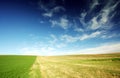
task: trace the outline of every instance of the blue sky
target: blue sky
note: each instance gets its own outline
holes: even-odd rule
[[[15,54],[19,55],[23,54],[28,55],[56,55],[77,54],[92,54],[109,53],[120,52],[120,8],[119,10],[120,5],[120,1],[118,0],[66,0],[0,0],[0,54]]]

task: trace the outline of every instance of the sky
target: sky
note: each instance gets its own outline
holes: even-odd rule
[[[120,4],[120,0],[0,0],[0,54],[2,55],[6,54],[9,55],[61,55],[80,54],[96,54],[111,53],[120,52]]]

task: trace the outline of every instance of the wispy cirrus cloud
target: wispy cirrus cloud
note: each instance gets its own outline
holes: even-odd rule
[[[51,24],[51,28],[59,27],[60,28],[65,30],[65,33],[61,33],[58,35],[51,34],[49,35],[49,39],[44,42],[43,43],[43,44],[36,45],[37,47],[38,48],[29,47],[29,49],[22,49],[27,52],[26,53],[30,51],[31,53],[33,52],[37,53],[41,51],[42,51],[42,53],[49,55],[50,52],[50,55],[55,54],[61,53],[65,54],[64,51],[68,51],[69,54],[70,53],[76,54],[74,53],[90,54],[112,52],[120,51],[118,47],[119,46],[120,46],[119,44],[111,44],[109,47],[108,44],[102,45],[97,44],[99,45],[97,47],[89,48],[89,46],[83,50],[79,50],[80,46],[79,48],[71,48],[69,47],[74,46],[77,44],[79,46],[85,45],[81,42],[86,42],[91,40],[96,39],[98,38],[103,40],[106,39],[116,37],[116,33],[114,34],[113,32],[112,35],[109,31],[112,27],[114,24],[112,21],[112,19],[115,15],[116,14],[115,10],[118,5],[120,2],[115,2],[111,0],[107,0],[110,2],[104,1],[104,4],[102,4],[102,2],[98,0],[92,0],[92,3],[87,4],[91,6],[88,6],[80,10],[82,12],[78,12],[79,14],[72,12],[74,13],[68,13],[71,8],[68,4],[68,10],[65,6],[61,5],[55,5],[55,2],[48,4],[50,3],[43,5],[43,3],[42,2],[41,9],[44,10],[41,15],[45,18],[46,16],[49,21],[46,21]],[[75,49],[77,49],[73,52],[69,50]],[[84,43],[88,45],[92,45],[88,43]],[[111,48],[108,50],[106,50],[106,48]],[[86,8],[89,8],[89,10],[86,10]],[[66,50],[66,48],[70,48],[69,49]],[[76,43],[78,42],[79,44]],[[97,43],[96,41],[95,44]],[[65,3],[64,5],[66,5]],[[80,41],[81,43],[79,43]],[[64,3],[64,0],[63,1]],[[97,9],[98,8],[100,9]],[[96,12],[97,11],[99,12]]]
[[[87,14],[88,13],[84,12],[80,14],[80,19],[79,17],[80,23],[84,26],[86,26],[85,18]]]
[[[91,2],[90,7],[89,13],[90,12],[98,5],[99,5],[99,1],[97,0],[92,0],[92,4]]]
[[[79,21],[81,25],[81,26],[78,27],[75,22],[74,25],[74,31],[78,32],[79,33],[83,34],[81,37],[77,38],[74,39],[79,40],[77,39],[83,40],[93,38],[94,38],[95,35],[93,34],[86,34],[86,31],[89,32],[98,34],[99,36],[99,38],[103,38],[106,39],[116,37],[114,34],[115,34],[117,33],[112,33],[114,35],[109,35],[104,33],[105,32],[109,32],[110,28],[111,30],[114,25],[113,21],[112,23],[112,18],[114,17],[116,13],[115,10],[118,5],[120,2],[120,1],[116,2],[110,0],[110,1],[106,3],[107,4],[103,6],[103,9],[102,7],[99,13],[94,15],[90,20],[87,20],[87,18],[89,15],[89,14],[93,13],[91,12],[95,10],[94,9],[96,6],[102,4],[98,1],[100,0],[93,0],[93,4],[92,2],[90,6],[89,5],[90,10],[81,12],[80,16],[79,17]],[[99,34],[98,32],[96,33],[96,30],[99,30],[100,32]]]
[[[84,29],[83,29],[79,27],[76,27],[75,25],[74,31],[80,32],[84,32]]]
[[[74,19],[73,21],[74,29],[73,27],[74,31],[79,32],[84,32],[84,29],[81,27],[80,27],[79,23],[78,25]],[[86,13],[82,13],[80,18],[79,19],[79,20],[84,27],[86,25],[85,20]]]
[[[93,48],[88,48],[81,50],[76,51],[76,53],[81,54],[101,54],[104,53],[102,54],[107,53],[115,53],[120,51],[120,47],[119,49],[120,45],[120,43],[105,43],[101,45]]]
[[[47,1],[47,4],[46,1],[42,0],[39,0],[39,3],[38,4],[40,9],[44,11],[42,14],[42,16],[47,17],[51,17],[55,14],[62,11],[63,13],[65,10],[66,9],[62,6],[56,5],[56,1],[55,0],[51,0]]]
[[[52,34],[49,36],[53,39],[48,41],[50,42],[49,43],[53,45],[54,45],[58,42],[58,38],[53,34]]]
[[[62,51],[61,49],[67,46],[67,44],[63,42],[59,42],[61,41],[57,38],[57,36],[53,34],[50,34],[49,37],[49,39],[46,39],[46,42],[38,41],[40,40],[34,40],[36,41],[31,44],[33,45],[27,45],[21,48],[20,47],[20,51],[19,49],[20,53],[24,54],[25,55],[56,55],[60,52],[59,51],[63,52]]]
[[[42,16],[48,17],[52,17],[53,16],[53,12],[47,12],[42,14],[44,15]]]
[[[81,49],[71,50],[67,52],[66,51],[66,55],[70,55],[83,54],[102,54],[113,53],[117,53],[118,52],[119,54],[120,48],[119,49],[120,43],[119,42],[117,43],[104,43],[98,46],[89,48],[85,48]],[[63,55],[65,55],[64,52]]]
[[[84,28],[84,32],[85,30],[89,31],[92,31],[100,29],[104,30],[108,31],[107,30],[111,29],[114,24],[112,21],[112,19],[115,15],[116,14],[115,10],[118,5],[120,2],[120,1],[116,2],[115,2],[111,0],[108,0],[110,1],[105,3],[107,4],[102,7],[104,8],[101,8],[99,13],[94,15],[92,18],[87,21],[86,22],[87,18],[85,18],[89,16],[89,14],[93,13],[91,12],[95,10],[94,9],[96,6],[102,4],[98,1],[100,0],[93,0],[90,6],[89,5],[90,10],[81,12],[79,19],[80,22]]]
[[[64,29],[68,29],[70,27],[70,23],[68,19],[66,17],[62,17],[58,20],[50,20],[50,21],[52,25],[52,27],[58,26]]]
[[[118,37],[120,37],[120,34],[116,33],[108,34],[106,33],[102,35],[101,38],[106,39]]]
[[[110,24],[112,24],[111,21],[111,20],[114,15],[113,11],[114,11],[116,7],[119,3],[119,2],[113,4],[113,3],[111,0],[110,3],[109,1],[105,7],[104,5],[104,7],[97,16],[94,16],[90,21],[91,25],[90,23],[90,27],[93,31],[94,30],[101,28],[103,29],[107,29],[111,28],[112,25]],[[110,16],[110,15],[112,12],[113,14]]]
[[[53,55],[62,55],[77,54],[98,54],[111,53],[115,53],[120,51],[120,50],[119,46],[120,48],[120,43],[119,42],[117,43],[104,43],[98,46],[90,48],[88,48],[90,47],[81,49],[77,48],[76,50],[72,48],[71,49],[70,48],[68,52],[68,49],[66,53],[66,50],[62,51],[54,49],[56,48],[50,47],[38,47],[40,48],[32,47],[25,47],[20,49],[22,50],[20,50],[22,54],[27,55],[46,55],[44,56],[50,55],[48,56]]]
[[[59,38],[63,41],[70,42],[75,42],[79,39],[79,35],[78,38],[76,35],[75,37],[70,35],[64,34],[66,35],[63,35]]]
[[[46,17],[51,17],[56,13],[60,12],[61,11],[66,11],[64,10],[66,9],[61,6],[57,6],[53,8],[48,10],[44,13],[42,15]]]
[[[81,39],[80,40],[90,39],[91,38],[95,38],[99,36],[100,34],[101,36],[101,32],[99,31],[95,31],[97,32],[94,32],[90,34],[89,35],[85,34],[79,38]]]
[[[66,35],[66,34],[61,36],[61,40],[65,41],[64,40],[67,42],[73,42],[85,40],[95,38],[101,35],[101,32],[99,31],[97,31],[90,34],[85,34],[77,36]]]

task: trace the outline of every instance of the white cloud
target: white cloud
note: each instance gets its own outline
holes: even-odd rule
[[[73,20],[74,24],[74,31],[79,32],[84,32],[84,29],[80,27],[78,27],[79,25],[75,22],[77,21]],[[83,18],[84,20],[84,17]],[[81,19],[82,19],[82,18],[81,17]]]
[[[101,35],[101,32],[99,31],[95,31],[97,32],[94,32],[90,34],[84,34],[81,36],[76,36],[66,35],[66,34],[61,36],[61,38],[60,39],[64,41],[65,40],[67,42],[75,42],[80,40],[80,41],[88,39],[95,38]]]
[[[68,35],[64,34],[66,35],[62,35],[61,38],[61,40],[65,41],[64,40],[67,42],[74,42],[78,40],[79,38],[80,37],[75,37]]]
[[[95,17],[90,21],[92,22],[91,27],[91,29],[95,30],[93,29],[98,29],[100,26],[98,20],[97,22],[97,17]]]
[[[51,25],[52,23],[52,27],[53,27],[59,23],[55,20],[50,20]]]
[[[74,49],[70,50],[67,52],[66,52],[63,54],[61,55],[74,55],[79,54],[77,55],[82,54],[101,54],[114,53],[120,53],[120,47],[119,49],[120,45],[120,42],[116,43],[106,43],[99,46],[98,46],[91,48],[85,48],[81,49],[77,48],[79,49]]]
[[[56,13],[61,11],[65,11],[65,8],[61,6],[57,6],[53,8],[52,11],[52,12]]]
[[[80,32],[84,32],[85,31],[81,28],[75,27],[74,31]]]
[[[116,33],[107,34],[107,33],[103,35],[102,34],[101,38],[106,39],[116,37],[120,37],[120,34]]]
[[[76,49],[72,49],[68,51],[61,51],[54,49],[56,48],[50,47],[45,47],[35,48],[31,47],[27,48],[29,47],[23,48],[21,49],[21,53],[24,55],[41,55],[39,56],[46,55],[44,56],[48,55],[46,56],[55,55],[60,55],[75,54],[98,54],[111,53],[120,52],[120,48],[118,47],[120,47],[120,43],[119,42],[117,43],[109,43],[101,45],[96,47],[90,48],[78,49],[80,48]]]
[[[94,38],[100,35],[102,33],[99,31],[95,31],[97,32],[92,32],[94,33],[87,35],[88,34],[84,34],[84,35],[80,37],[80,40],[91,39],[89,38]]]
[[[53,15],[53,13],[51,12],[47,12],[43,14],[43,16],[50,17],[54,16]]]
[[[118,1],[116,4],[112,5],[113,4],[112,1],[107,4],[109,5],[107,5],[102,9],[101,14],[101,21],[100,19],[101,24],[103,24],[109,21],[111,16],[108,16],[115,10],[116,6],[120,3]],[[113,17],[113,16],[112,15],[112,17]]]
[[[80,19],[79,17],[80,23],[84,26],[86,26],[85,19],[85,18],[87,14],[88,13],[84,12],[82,14],[81,12]]]
[[[46,12],[42,14],[43,16],[48,17],[52,17],[54,13],[57,13],[61,11],[65,11],[65,8],[61,6],[57,6],[51,9],[47,10],[46,11]]]
[[[64,17],[61,17],[63,18],[59,18],[61,19],[57,21],[55,20],[50,20],[51,24],[52,22],[52,27],[55,27],[56,25],[64,29],[68,29],[70,27],[69,20]]]
[[[60,21],[59,25],[64,29],[67,29],[68,27],[68,25],[69,21],[65,18],[61,18]]]
[[[115,16],[115,11],[112,16],[108,16],[115,10],[116,6],[120,3],[119,2],[115,4],[114,5],[112,1],[109,1],[111,2],[107,2],[109,3],[101,10],[99,14],[91,19],[90,24],[90,28],[93,30],[100,29],[98,28],[107,29],[111,28],[111,22],[110,24],[111,19],[113,16],[114,14]],[[98,21],[98,19],[99,19],[99,20]]]
[[[81,13],[79,20],[83,27],[78,27],[75,23],[74,26],[74,30],[72,31],[76,31],[83,35],[78,35],[74,36],[65,34],[59,37],[52,34],[50,35],[50,39],[47,41],[43,42],[43,44],[36,44],[31,47],[25,47],[21,49],[21,53],[35,55],[45,55],[68,54],[65,52],[59,51],[60,49],[65,50],[62,48],[69,48],[69,43],[73,43],[74,44],[73,42],[81,41],[94,38],[111,38],[117,35],[107,35],[102,33],[101,29],[109,29],[111,26],[112,25],[111,22],[112,16],[113,18],[115,14],[114,10],[116,7],[120,2],[114,4],[111,0],[100,12],[98,15],[94,16],[91,20],[87,22],[86,20],[87,16],[88,13],[89,15],[89,12],[85,12]],[[73,51],[69,52],[74,54],[76,53],[87,54],[93,54],[100,53],[115,52],[120,51],[120,43],[116,43],[112,44],[107,44],[92,48],[88,48],[81,50],[77,50],[77,49],[72,52]],[[66,30],[67,29],[71,27],[72,29],[70,21],[67,17],[62,17],[56,20],[52,20],[52,19],[49,21],[52,25],[52,27],[56,27],[57,26],[62,28]],[[51,9],[47,7],[42,4],[41,6],[44,10],[43,16],[47,17],[51,17],[56,13],[58,13],[62,11],[65,11],[65,8],[60,6],[55,7]],[[93,4],[90,6],[90,10],[88,11],[92,11],[96,6],[96,5],[100,5],[99,4],[98,0],[93,0]],[[32,35],[30,36],[34,38],[35,39],[39,39],[34,37],[36,36]],[[84,33],[86,32],[91,32],[90,34]],[[39,22],[43,23],[45,22],[41,21]],[[97,31],[95,30],[99,29],[101,30]],[[110,14],[113,13],[113,15]],[[89,28],[86,27],[89,26]],[[97,32],[92,32],[95,31],[96,31]],[[78,22],[77,24],[79,24]],[[75,49],[74,47],[73,49]]]
[[[108,53],[120,52],[120,43],[107,43],[109,44],[105,44],[97,47],[84,49],[82,50],[77,51],[77,53],[82,54],[95,54]]]
[[[91,31],[99,29],[107,30],[106,31],[112,28],[113,24],[111,21],[111,20],[114,16],[116,14],[115,9],[120,2],[120,1],[115,3],[113,3],[115,2],[111,0],[107,3],[106,4],[96,16],[95,14],[93,18],[92,16],[92,19],[87,22],[85,21],[86,19],[86,15],[90,13],[96,6],[100,4],[99,1],[100,0],[92,0],[93,2],[90,6],[90,10],[87,12],[85,12],[85,11],[81,13],[79,20],[82,25],[84,29],[84,31]],[[77,31],[83,31],[80,29],[81,30],[73,29]]]
[[[102,35],[101,38],[106,39],[114,37],[113,35]]]
[[[54,34],[52,34],[49,36],[53,39],[51,40],[49,40],[49,42],[51,45],[55,45],[57,43],[58,39]]]
[[[90,34],[87,34],[75,36],[68,35],[66,34],[59,37],[58,37],[53,34],[51,34],[49,40],[45,42],[38,42],[40,41],[34,42],[36,43],[30,46],[27,45],[27,47],[24,47],[20,49],[20,53],[24,55],[58,55],[73,54],[94,54],[103,53],[118,52],[120,51],[120,43],[109,43],[98,46],[99,47],[87,48],[81,49],[77,47],[78,48],[74,48],[75,46],[75,44],[73,48],[69,48],[69,43],[73,42],[80,41],[88,39],[95,38],[100,36],[102,32],[98,31],[95,32]],[[33,36],[32,33],[31,36]],[[65,49],[68,48],[70,49]]]
[[[48,44],[53,47],[56,48],[61,48],[66,47],[67,44],[63,42],[61,42],[59,38],[53,34],[50,35],[50,36],[52,39],[48,41],[49,43]]]
[[[99,4],[98,0],[91,0],[93,1],[91,5],[90,6],[90,11],[88,12],[91,12],[98,4],[99,6]]]
[[[95,37],[101,34],[101,32],[99,31],[97,31],[95,32],[90,35],[91,37]]]
[[[67,47],[65,46],[68,46],[68,44],[66,44],[66,43],[59,40],[58,39],[54,34],[51,34],[49,40],[44,42],[41,42],[37,41],[31,45],[27,45],[19,49],[20,54],[25,55],[36,55],[45,56],[43,55],[47,56],[54,55],[64,54],[63,50]]]

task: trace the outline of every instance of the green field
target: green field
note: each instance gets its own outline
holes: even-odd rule
[[[34,62],[36,57],[34,56],[6,56],[8,55],[4,56],[1,55],[0,58],[0,78],[29,78],[30,67],[31,67]]]
[[[120,78],[120,55],[119,53],[117,54],[110,54],[92,55],[77,55],[59,56],[36,56],[38,57],[32,56],[0,56],[0,78]]]

